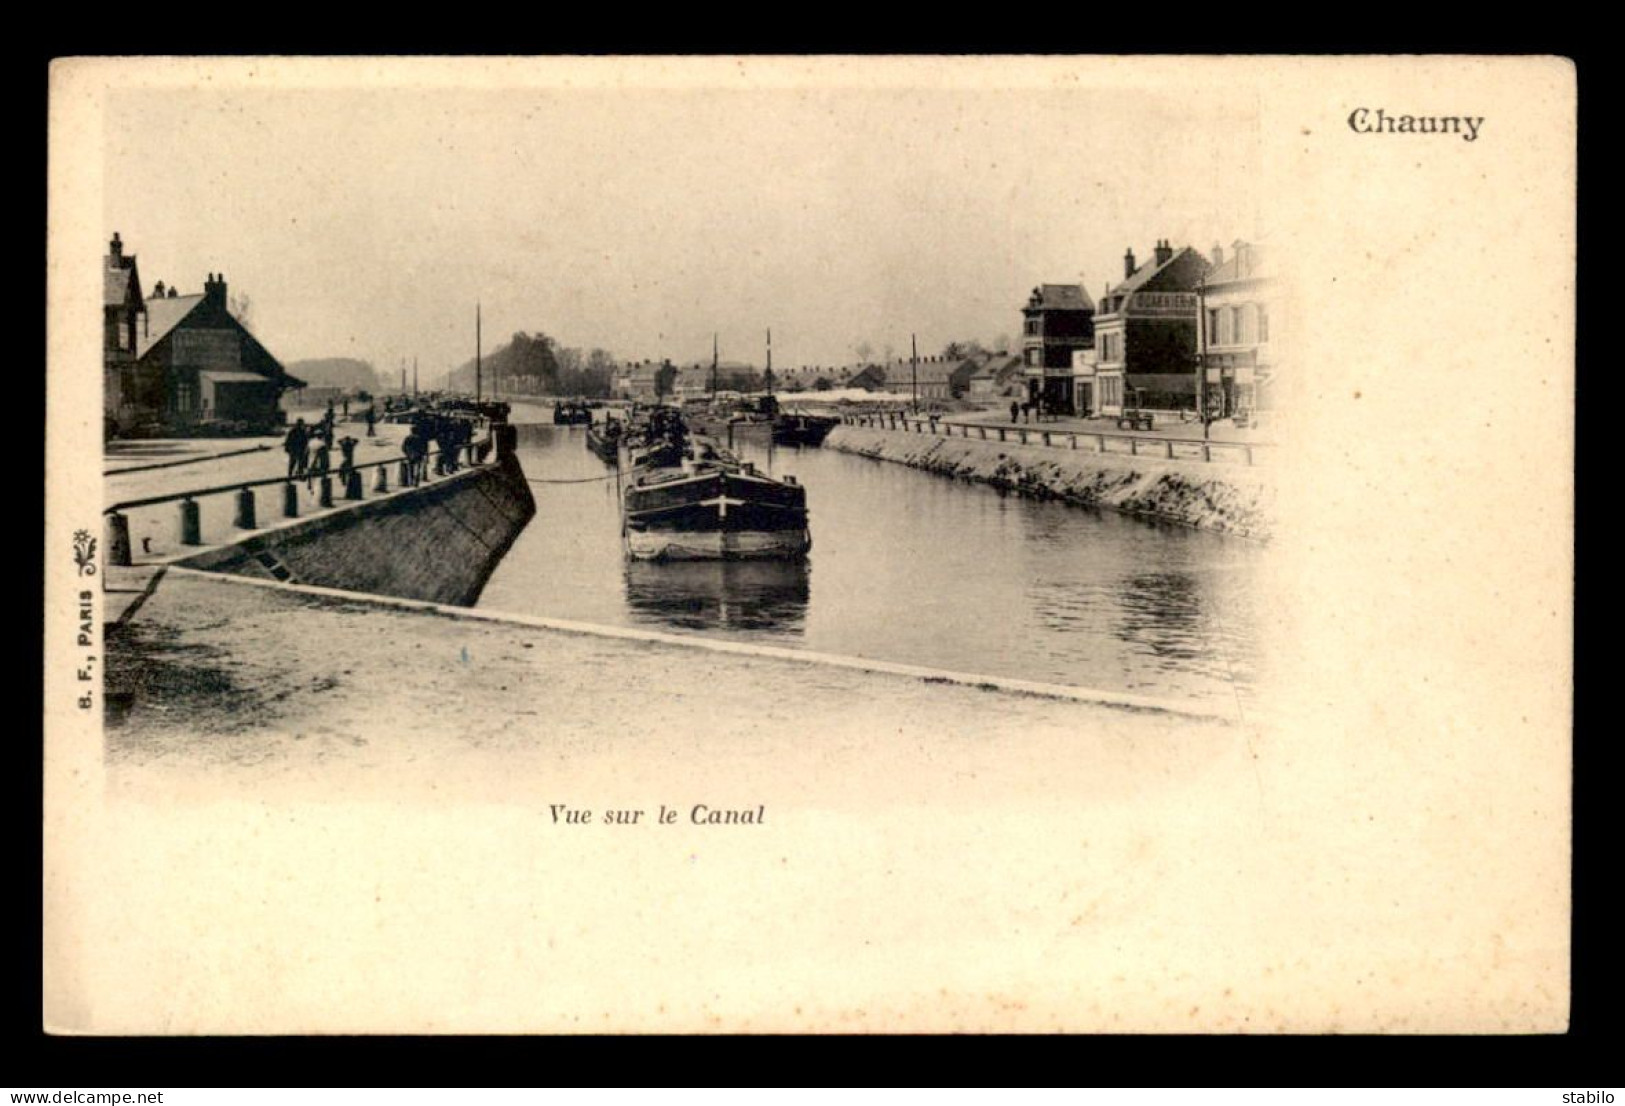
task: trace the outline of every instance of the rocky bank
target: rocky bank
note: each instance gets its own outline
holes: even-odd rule
[[[894,430],[841,425],[826,439],[825,447],[977,482],[1033,498],[1051,499],[1148,516],[1260,540],[1269,538],[1273,490],[1267,470],[1235,463],[1170,460],[974,439],[938,437]]]

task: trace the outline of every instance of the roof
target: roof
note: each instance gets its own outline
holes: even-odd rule
[[[146,303],[146,321],[144,326],[138,326],[136,356],[142,358],[204,300],[202,293],[193,295],[156,297]]]
[[[654,381],[663,367],[660,363],[643,363],[631,365],[623,366],[617,375],[624,379]]]
[[[1205,280],[1208,286],[1227,282],[1257,278],[1270,274],[1268,247],[1238,241],[1235,251],[1222,264],[1210,271]]]
[[[130,280],[132,273],[130,269],[109,267],[104,272],[104,306],[111,307],[124,306],[130,289]]]
[[[1020,355],[991,355],[971,374],[973,378],[996,377],[1012,368],[1021,366],[1023,362]]]
[[[1186,254],[1196,252],[1188,246],[1174,251],[1165,263],[1160,265],[1156,264],[1154,258],[1138,267],[1131,276],[1109,290],[1110,296],[1126,295],[1141,288],[1162,271],[1171,266]]]
[[[1075,284],[1043,284],[1036,289],[1037,295],[1029,298],[1027,309],[1050,310],[1094,310],[1094,304],[1082,286]]]
[[[918,360],[917,378],[921,383],[948,381],[964,362],[963,358],[922,358]],[[910,359],[902,358],[877,367],[883,380],[899,386],[908,386],[916,379],[914,365]]]

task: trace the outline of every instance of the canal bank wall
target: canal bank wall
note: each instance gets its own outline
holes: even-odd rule
[[[180,566],[233,575],[462,606],[472,605],[520,532],[535,515],[535,502],[519,462],[509,454],[495,463],[470,468],[449,477],[282,526],[175,562]]]
[[[1020,495],[1130,513],[1260,540],[1269,538],[1274,492],[1267,473],[1251,466],[1231,463],[1171,460],[967,438],[938,437],[901,430],[845,424],[833,428],[823,447],[984,484]]]

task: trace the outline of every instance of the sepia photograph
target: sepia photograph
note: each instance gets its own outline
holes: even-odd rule
[[[52,66],[49,240],[45,1028],[65,1034],[1181,1032],[1562,1032],[1568,1019],[1575,93],[1571,67],[1551,58],[74,58]]]

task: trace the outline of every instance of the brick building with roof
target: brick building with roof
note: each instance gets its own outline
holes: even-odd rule
[[[1073,374],[1074,351],[1095,348],[1095,306],[1082,286],[1074,284],[1044,284],[1034,288],[1023,310],[1023,363],[1025,368],[1029,403],[1043,399],[1046,410],[1058,413],[1071,414],[1089,410],[1091,399],[1086,381],[1080,392],[1079,381]]]
[[[1137,265],[1132,248],[1125,253],[1125,280],[1105,292],[1095,317],[1096,383],[1093,414],[1116,415],[1137,395],[1139,404],[1150,408],[1196,408],[1198,288],[1210,268],[1205,258],[1191,247],[1173,248],[1167,240],[1159,240],[1151,260]]]
[[[210,273],[202,294],[182,295],[158,281],[149,298],[142,295],[135,257],[124,255],[120,237],[115,232],[104,268],[104,411],[109,434],[151,436],[274,431],[284,422],[278,401],[282,391],[303,387],[229,311],[224,275]]]

